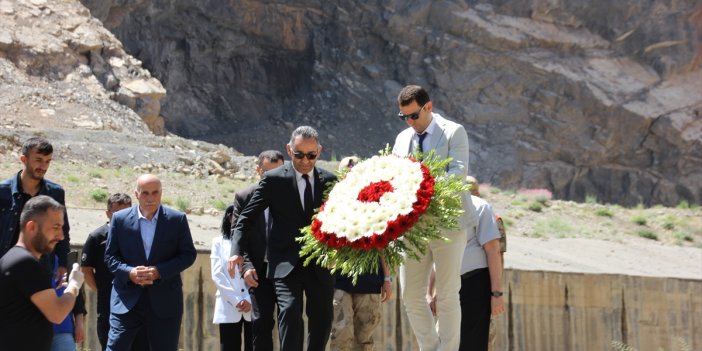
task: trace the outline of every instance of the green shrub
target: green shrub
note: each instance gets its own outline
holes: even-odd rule
[[[549,236],[554,235],[559,238],[569,237],[575,234],[575,228],[566,221],[559,218],[548,218],[550,219],[540,220],[535,224],[534,229],[535,234],[538,234],[538,236]]]
[[[535,212],[541,212],[542,210],[542,206],[541,204],[537,202],[532,202],[534,203],[529,204],[528,209]]]
[[[598,217],[599,216],[612,218],[614,215],[613,211],[606,207],[596,208],[595,213]]]
[[[585,201],[586,203],[590,204],[594,204],[598,202],[598,200],[597,196],[588,194],[586,194]]]
[[[80,178],[78,176],[70,175],[66,178],[68,182],[74,183],[78,183],[80,182]]]
[[[161,203],[168,206],[172,206],[173,205],[173,201],[170,197],[166,196],[162,196]]]
[[[545,196],[544,195],[540,195],[535,198],[535,201],[543,206],[547,206],[547,203],[549,199]]]
[[[654,240],[658,240],[658,236],[653,232],[651,230],[645,229],[643,229],[638,231],[638,235],[641,237],[648,239]]]
[[[676,232],[674,235],[677,240],[684,241],[692,242],[694,240],[692,236],[686,233],[682,232]]]
[[[502,192],[501,189],[497,188],[498,187],[491,186],[489,189],[490,193],[497,194],[498,194]]]
[[[185,211],[189,208],[190,204],[190,200],[188,198],[180,197],[180,196],[176,198],[176,201],[175,205],[177,209],[184,212]]]
[[[641,226],[645,226],[647,223],[647,219],[644,215],[640,214],[633,216],[632,218],[632,222],[636,224]]]
[[[93,189],[95,190],[91,190],[89,194],[92,199],[97,202],[101,203],[106,201],[109,195],[110,194],[106,191],[102,189]]]
[[[101,172],[96,170],[92,170],[87,174],[92,178],[103,178],[103,176]]]
[[[686,200],[681,200],[676,207],[679,209],[689,209],[690,207],[689,202]]]
[[[215,208],[222,211],[226,209],[227,207],[227,203],[224,201],[220,199],[217,199],[213,201],[213,204],[214,208]]]
[[[662,224],[663,228],[667,230],[671,230],[675,228],[675,219],[673,216],[669,215],[663,219],[663,223]]]

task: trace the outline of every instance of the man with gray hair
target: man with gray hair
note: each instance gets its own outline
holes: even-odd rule
[[[16,246],[12,247],[0,260],[0,339],[3,343],[2,349],[13,350],[50,350],[53,334],[51,323],[57,324],[62,322],[72,310],[84,278],[76,263],[73,267],[64,292],[59,298],[53,288],[47,272],[38,260],[41,255],[51,253],[59,242],[64,239],[63,231],[65,207],[47,195],[38,195],[27,201],[20,216],[20,233]]]
[[[305,267],[299,255],[301,245],[295,239],[303,235],[300,229],[310,224],[315,209],[321,206],[325,187],[337,178],[331,173],[314,166],[322,151],[317,131],[310,126],[301,126],[294,130],[286,147],[291,162],[265,173],[253,195],[239,216],[232,232],[232,249],[229,264],[230,275],[234,276],[234,269],[240,269],[244,261],[244,255],[249,251],[250,233],[258,217],[267,207],[274,224],[270,230],[266,253],[268,262],[266,276],[274,281],[279,311],[278,317],[281,351],[300,351],[303,347],[303,333],[304,327],[302,318],[303,292],[307,299],[306,310],[309,324],[307,338],[309,351],[324,351],[330,335],[333,312],[332,302],[334,280],[329,270],[312,263]]]
[[[121,351],[129,349],[140,330],[144,330],[151,350],[178,351],[179,335],[183,312],[183,297],[181,273],[193,264],[197,255],[192,239],[187,219],[185,214],[161,204],[162,188],[160,178],[152,174],[143,174],[137,180],[136,197],[139,205],[115,213],[111,221],[105,253],[105,262],[114,276],[110,305],[110,328],[106,350]]]

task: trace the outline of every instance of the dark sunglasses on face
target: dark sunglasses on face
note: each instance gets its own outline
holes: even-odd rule
[[[301,160],[305,158],[305,157],[309,160],[315,160],[318,156],[316,153],[312,152],[306,153],[298,152],[294,152],[293,155],[296,159]]]
[[[424,108],[426,105],[426,104],[422,106],[417,112],[405,115],[400,112],[398,114],[398,119],[399,117],[402,121],[406,121],[408,119],[417,120],[419,117],[420,113]]]

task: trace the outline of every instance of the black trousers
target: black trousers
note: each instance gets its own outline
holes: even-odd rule
[[[274,284],[272,280],[265,278],[265,268],[259,276],[258,287],[249,289],[252,303],[252,323],[253,345],[253,350],[258,351],[266,351],[273,350],[273,343],[274,311],[276,303],[276,297]]]
[[[459,351],[488,351],[488,346],[489,328],[491,313],[491,288],[489,270],[486,268],[481,268],[464,274],[461,279],[461,288],[459,292],[462,318],[461,321],[461,337]]]
[[[252,351],[253,347],[252,342],[252,332],[251,323],[243,319],[236,323],[223,323],[219,324],[220,338],[220,351],[241,351],[242,335],[242,325],[244,332],[244,351]]]
[[[306,313],[308,320],[307,351],[324,351],[330,335],[333,316],[333,284],[321,281],[317,275],[316,269],[313,264],[304,268],[300,262],[287,277],[274,280],[279,310],[278,319],[278,324],[281,343],[281,351],[303,351],[303,337],[304,325],[302,316],[303,302],[303,292],[306,299]]]

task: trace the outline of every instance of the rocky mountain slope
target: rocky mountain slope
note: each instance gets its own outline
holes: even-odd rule
[[[100,167],[120,168],[125,167],[148,171],[171,171],[201,177],[231,177],[248,178],[252,172],[251,160],[228,147],[184,139],[174,135],[158,136],[153,134],[166,134],[160,114],[160,100],[166,93],[160,82],[141,66],[141,62],[125,52],[120,42],[96,20],[82,4],[72,0],[50,1],[45,0],[15,1],[1,0],[0,5],[0,92],[0,154],[17,152],[22,141],[31,135],[45,135],[57,145],[57,159]]]
[[[505,188],[548,187],[559,198],[582,200],[589,194],[603,201],[631,205],[639,203],[674,205],[683,200],[702,203],[702,159],[698,151],[702,146],[702,5],[697,1],[653,1],[585,2],[574,0],[542,1],[430,1],[317,1],[313,0],[201,2],[182,0],[81,0],[124,44],[126,50],[140,59],[168,90],[161,112],[167,129],[183,136],[224,143],[252,155],[264,148],[279,148],[294,125],[312,124],[322,131],[326,148],[338,155],[354,153],[368,155],[383,147],[405,125],[396,118],[395,95],[404,84],[414,82],[428,87],[440,111],[466,125],[471,141],[471,169],[479,178]]]

